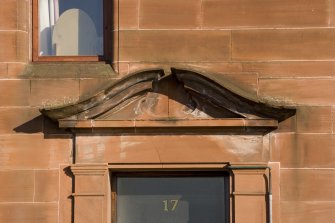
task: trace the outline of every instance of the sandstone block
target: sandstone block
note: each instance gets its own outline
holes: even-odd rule
[[[154,0],[140,0],[140,28],[147,29],[169,29],[167,28],[175,29],[198,28],[200,27],[201,13],[201,0],[182,0],[184,1],[176,0],[162,0],[158,1]]]
[[[30,91],[30,81],[28,80],[0,80],[0,106],[24,106],[29,105]]]
[[[301,168],[305,167],[312,168],[335,168],[335,153],[333,147],[335,140],[335,136],[331,134],[303,134],[279,133],[271,136],[271,140],[272,160],[281,162],[281,167],[288,168]]]
[[[189,30],[181,31],[149,30],[151,31],[120,31],[120,43],[119,50],[120,56],[119,60],[123,62],[129,61],[130,62],[136,62],[140,61],[149,62],[197,62],[212,61],[210,62],[228,60],[230,57],[230,31],[193,31]]]
[[[328,0],[322,0],[317,1],[309,0],[301,0],[297,1],[283,0],[258,0],[254,1],[246,0],[203,0],[203,13],[204,27],[209,28],[214,28],[218,27],[222,28],[233,27],[305,27],[328,26]]]
[[[244,30],[232,31],[232,58],[235,60],[257,61],[276,60],[329,60],[335,58],[335,49],[332,42],[335,37],[335,29],[272,29],[270,30]]]
[[[0,173],[0,182],[1,180],[0,189],[0,202],[32,202],[34,194],[34,171],[30,170],[2,170]]]
[[[37,202],[57,202],[59,197],[59,184],[60,186],[59,177],[59,171],[60,170],[57,169],[53,170],[36,170],[35,173],[35,196],[34,201]]]
[[[281,169],[281,201],[321,201],[325,202],[334,201],[335,197],[335,192],[334,188],[335,184],[335,174],[333,170],[325,169]]]
[[[16,4],[17,6],[17,0],[4,0],[1,2],[0,13],[0,30],[13,30],[17,28],[17,17],[18,19],[17,13],[17,9]]]

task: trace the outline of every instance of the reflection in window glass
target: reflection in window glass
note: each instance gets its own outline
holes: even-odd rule
[[[117,217],[117,223],[200,223],[223,223],[227,220],[225,185],[225,177],[216,177],[117,177]]]
[[[38,9],[39,7],[39,56],[56,56],[103,55],[103,0],[39,0]]]

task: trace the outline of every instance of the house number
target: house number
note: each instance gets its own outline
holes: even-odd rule
[[[173,211],[171,212],[175,211],[175,210],[177,207],[179,200],[163,200],[164,211],[168,211],[166,212]]]

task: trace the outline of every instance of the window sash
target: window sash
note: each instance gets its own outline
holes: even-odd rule
[[[83,62],[87,61],[94,62],[102,61],[111,62],[111,56],[112,52],[110,48],[112,44],[107,41],[112,39],[111,37],[112,33],[111,30],[113,26],[112,21],[112,11],[113,7],[111,7],[111,1],[107,0],[103,0],[103,47],[104,55],[97,55],[61,56],[52,55],[40,56],[39,53],[39,44],[40,39],[39,24],[39,0],[33,0],[33,6],[32,10],[33,14],[33,27],[32,50],[32,60],[35,62],[67,62],[65,61],[72,62]],[[58,15],[56,12],[53,17]]]
[[[192,218],[195,223],[194,218],[204,218],[212,222],[221,222],[225,223],[229,222],[229,178],[227,172],[206,172],[202,171],[192,172],[142,172],[112,173],[112,195],[113,193],[112,206],[117,208],[113,213],[113,223],[126,222],[130,222],[132,217],[137,218],[136,214],[142,217],[143,222],[153,222],[160,218],[166,218],[163,220],[171,220],[174,222],[187,222],[188,218]],[[220,193],[216,200],[214,194],[209,191],[219,185],[211,185],[200,194],[201,188],[195,188],[198,186],[204,186],[205,179],[212,184],[221,180],[222,187]],[[159,189],[154,189],[156,185],[150,185],[151,183],[155,184],[155,181],[167,182],[167,188]],[[121,197],[120,193],[126,193],[135,189],[136,196],[132,198],[130,195]],[[178,185],[186,187],[194,185],[194,188],[187,191],[186,188],[180,190],[172,187]],[[133,182],[133,186],[131,185],[125,189],[120,188],[122,182],[123,180],[123,184]],[[204,210],[212,205],[218,203],[222,202],[215,212],[213,205],[209,210]],[[133,216],[131,217],[128,213],[129,209],[134,209]],[[211,201],[202,196],[206,194],[215,201]],[[148,196],[141,196],[140,192],[146,192]],[[151,212],[153,216],[143,216]],[[145,187],[150,188],[151,191],[145,191]],[[221,219],[213,220],[214,216]],[[169,187],[171,187],[171,194],[169,194]],[[192,182],[187,184],[188,180]],[[172,182],[175,178],[176,182]],[[201,205],[201,202],[206,202]],[[146,181],[148,182],[146,186]],[[164,194],[159,194],[161,192]]]

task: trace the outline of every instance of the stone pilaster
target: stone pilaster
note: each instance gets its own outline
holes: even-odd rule
[[[70,167],[75,177],[75,189],[73,194],[74,200],[74,223],[106,223],[108,214],[107,214],[109,187],[108,164],[75,164]]]

